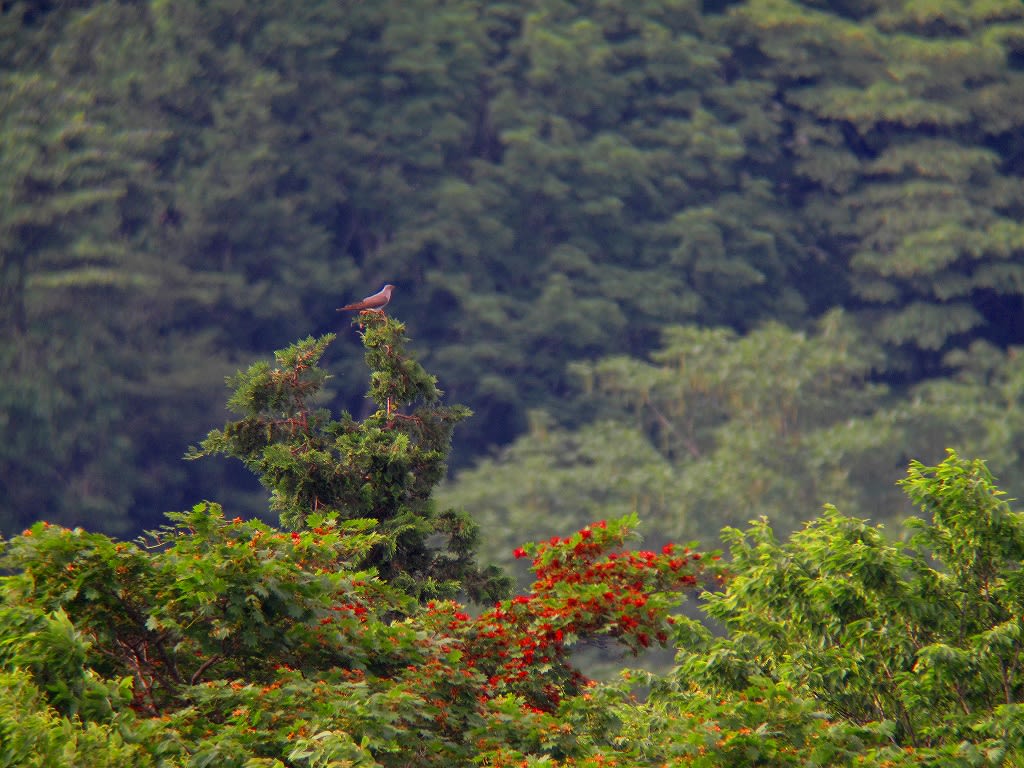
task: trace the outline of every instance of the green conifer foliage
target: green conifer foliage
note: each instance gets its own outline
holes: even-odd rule
[[[113,128],[105,121],[99,97],[88,86],[46,70],[30,68],[0,72],[0,337],[0,363],[5,381],[0,396],[0,424],[9,437],[0,448],[0,519],[5,528],[12,516],[28,522],[47,509],[56,521],[102,515],[112,531],[126,528],[125,514],[135,491],[146,483],[143,474],[125,484],[123,468],[134,452],[124,424],[133,420],[120,399],[150,374],[139,371],[132,353],[145,344],[146,326],[136,311],[158,284],[154,274],[122,229],[122,205],[128,193],[128,178],[138,173],[158,136],[148,132]]]
[[[423,599],[455,593],[461,586],[476,599],[500,597],[508,584],[495,569],[481,570],[473,562],[478,528],[463,511],[438,512],[430,495],[444,475],[453,428],[471,414],[464,406],[442,404],[435,378],[405,352],[405,325],[379,312],[362,312],[354,322],[359,324],[371,376],[368,396],[378,408],[361,422],[344,412],[339,419],[313,404],[329,375],[317,364],[335,335],[306,339],[276,353],[276,368],[262,361],[229,379],[234,391],[227,405],[242,417],[211,433],[189,457],[223,454],[241,459],[271,492],[271,507],[292,530],[305,529],[326,518],[369,521],[382,539],[372,562],[384,577]],[[427,540],[439,535],[445,545],[439,548]]]
[[[777,316],[803,311],[803,302],[786,284],[787,277],[802,268],[801,228],[784,223],[775,193],[760,175],[776,156],[778,126],[761,107],[769,89],[750,80],[734,92],[723,76],[729,52],[719,44],[695,2],[525,3],[519,11],[519,33],[495,68],[488,118],[501,149],[500,162],[475,164],[474,177],[484,191],[493,183],[505,191],[501,214],[507,229],[517,234],[511,255],[474,281],[473,287],[497,285],[532,308],[524,311],[511,301],[505,309],[528,354],[522,365],[545,369],[537,378],[549,386],[565,385],[554,374],[558,356],[590,354],[600,337],[648,347],[653,328],[664,321],[688,321],[699,315],[705,322],[751,323],[770,307]],[[507,266],[514,263],[530,265],[525,274]]]
[[[885,374],[945,375],[978,337],[1003,347],[1021,335],[1024,17],[1018,1],[587,0],[307,2],[293,9],[272,0],[212,0],[203,4],[85,0],[76,3],[8,2],[0,10],[0,323],[25,329],[0,349],[0,418],[9,441],[0,450],[0,526],[15,531],[45,510],[123,530],[128,511],[146,526],[167,506],[180,506],[180,448],[210,421],[209,371],[310,332],[352,285],[400,279],[410,330],[431,344],[424,360],[478,415],[459,443],[460,463],[526,429],[531,407],[568,413],[569,361],[652,351],[665,323],[697,323],[745,332],[768,320],[804,327],[840,305],[886,348]],[[355,355],[336,384],[351,411],[362,393]],[[190,466],[212,488],[228,482],[209,464]]]
[[[841,262],[852,296],[848,303],[857,309],[873,335],[894,350],[904,349],[924,359],[976,335],[998,335],[1024,283],[1024,195],[1019,138],[1024,121],[1024,73],[1019,65],[1024,7],[1015,1],[926,3],[881,2],[832,7],[786,0],[755,0],[735,6],[729,16],[738,65],[779,85],[778,106],[784,113],[792,187],[826,257]],[[908,359],[895,357],[891,364],[906,364]]]

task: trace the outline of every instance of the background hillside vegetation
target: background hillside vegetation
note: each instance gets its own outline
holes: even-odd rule
[[[547,535],[519,517],[570,527],[621,501],[666,535],[714,538],[722,522],[739,523],[763,513],[785,530],[829,500],[858,515],[894,519],[910,511],[893,487],[911,457],[938,462],[946,445],[989,458],[1012,494],[1020,495],[1024,245],[1024,8],[1016,1],[917,3],[897,0],[696,2],[304,2],[120,3],[9,2],[0,13],[0,530],[11,535],[38,518],[118,534],[159,526],[163,513],[230,488],[245,516],[265,513],[265,495],[235,463],[179,461],[188,446],[221,419],[219,381],[241,365],[307,335],[339,330],[334,307],[393,281],[396,305],[445,392],[475,411],[456,442],[447,501],[522,533]],[[365,417],[359,347],[346,335],[332,358],[326,401]]]

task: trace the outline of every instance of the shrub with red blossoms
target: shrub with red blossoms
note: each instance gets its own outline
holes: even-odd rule
[[[181,515],[146,546],[112,541],[105,536],[40,524],[8,544],[4,565],[18,574],[5,577],[2,639],[7,654],[34,677],[57,712],[86,717],[127,732],[145,731],[148,755],[222,754],[279,759],[287,765],[331,756],[397,765],[457,765],[490,748],[568,756],[578,749],[551,717],[566,700],[586,694],[592,684],[569,662],[569,649],[582,640],[610,637],[634,653],[667,640],[672,611],[703,570],[698,553],[633,551],[623,548],[637,522],[633,517],[593,525],[567,537],[528,546],[536,579],[527,593],[504,600],[476,615],[455,601],[431,601],[422,606],[359,566],[379,539],[356,525],[319,517],[311,530],[286,534],[257,521],[224,520],[217,505],[201,505]],[[101,709],[85,708],[71,692],[83,689],[92,701],[108,701]],[[42,639],[64,636],[63,645]],[[550,728],[550,744],[539,736]]]
[[[452,603],[445,608],[454,619],[444,626],[462,641],[463,661],[486,676],[483,695],[489,698],[509,693],[522,696],[526,705],[550,712],[564,696],[577,694],[588,682],[570,662],[570,651],[579,641],[610,637],[635,654],[654,644],[664,645],[669,638],[670,612],[685,599],[685,590],[695,587],[703,568],[700,554],[686,549],[679,554],[670,549],[659,553],[622,549],[639,521],[632,516],[618,520],[598,522],[564,538],[559,537],[518,550],[533,555],[532,568],[535,578],[528,593],[503,601],[469,621]]]

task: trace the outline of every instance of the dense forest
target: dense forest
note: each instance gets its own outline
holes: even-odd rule
[[[488,534],[463,511],[436,506],[432,490],[443,477],[453,432],[469,411],[443,402],[435,380],[409,353],[403,323],[369,311],[357,319],[371,377],[367,396],[376,408],[361,420],[314,405],[330,375],[319,365],[336,336],[308,337],[232,376],[231,419],[195,447],[195,457],[223,454],[239,460],[269,489],[280,526],[245,519],[210,501],[168,515],[169,523],[131,542],[43,521],[0,543],[0,767],[5,768],[538,768],[824,766],[969,768],[1020,765],[1024,754],[1022,639],[1024,635],[1024,514],[1008,506],[985,464],[950,452],[936,467],[912,461],[900,486],[919,513],[905,542],[832,507],[782,544],[766,521],[724,531],[729,557],[672,541],[652,550],[636,548],[637,515],[597,520],[573,532],[517,547],[513,557],[529,564],[531,579],[514,597],[508,576],[477,561],[478,544]],[[657,673],[627,668],[604,683],[581,670],[580,649],[637,656],[658,645],[675,650],[675,666]]]
[[[937,462],[948,445],[987,458],[1013,495],[1024,491],[1016,472],[1024,450],[1024,302],[1024,8],[1018,0],[656,1],[450,1],[133,3],[4,2],[0,11],[0,485],[0,530],[10,535],[38,518],[122,535],[160,524],[163,513],[230,490],[245,515],[265,514],[266,495],[231,461],[183,462],[184,452],[222,418],[222,381],[241,365],[299,337],[345,328],[334,308],[394,282],[394,306],[451,399],[473,409],[456,442],[446,501],[532,537],[549,524],[582,525],[610,507],[635,509],[660,535],[716,537],[719,526],[766,515],[786,529],[833,501],[853,513],[887,520],[911,511],[894,485],[911,457]],[[325,402],[366,416],[358,340],[347,332],[331,358]]]
[[[1024,490],[1024,10],[1021,0],[400,0],[0,1],[0,768],[196,768],[778,766],[967,767],[1024,765],[1024,514],[1014,507]],[[338,314],[335,309],[394,283],[388,313]]]

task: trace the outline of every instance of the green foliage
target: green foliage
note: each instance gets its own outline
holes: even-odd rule
[[[379,537],[358,524],[317,520],[309,531],[286,533],[255,521],[225,520],[216,505],[200,504],[189,512],[172,515],[172,524],[135,545],[42,523],[7,543],[0,566],[12,574],[0,578],[0,675],[12,684],[0,696],[0,752],[12,767],[30,749],[60,765],[104,766],[119,758],[131,765],[195,766],[324,765],[336,760],[365,765],[469,765],[504,743],[554,757],[584,754],[564,728],[559,736],[546,731],[560,703],[592,687],[572,666],[569,653],[576,644],[610,637],[632,652],[668,640],[669,610],[678,605],[701,571],[701,553],[666,548],[662,553],[623,551],[635,520],[601,522],[568,536],[531,547],[537,579],[531,590],[473,617],[453,602],[418,603],[362,568]],[[21,732],[12,731],[12,712],[20,712]]]
[[[601,521],[515,549],[514,557],[531,561],[528,590],[472,615],[456,602],[428,598],[459,589],[493,595],[504,583],[473,565],[475,532],[465,517],[435,514],[430,494],[442,475],[452,430],[468,411],[443,405],[434,379],[405,352],[404,325],[378,312],[359,315],[376,411],[360,422],[312,406],[329,377],[318,365],[334,335],[306,339],[232,377],[231,407],[242,417],[211,433],[194,455],[225,453],[239,458],[263,480],[291,531],[224,516],[218,504],[201,503],[135,544],[41,522],[2,545],[0,566],[0,765],[258,766],[657,765],[1012,765],[1024,752],[1021,723],[1024,514],[1010,510],[983,462],[962,460],[953,450],[938,467],[912,462],[902,489],[926,516],[903,545],[832,507],[782,545],[764,520],[744,532],[726,528],[731,561],[668,542],[657,551],[625,548],[638,523],[636,515]],[[778,386],[770,400],[761,399],[756,372],[743,371],[743,342],[726,334],[679,329],[657,361],[673,373],[616,359],[593,367],[590,385],[633,396],[634,415],[655,403],[665,456],[716,437],[741,403],[753,417],[739,420],[753,430],[771,414],[775,435],[802,434],[829,413],[833,382],[866,369],[836,323],[820,346],[773,326],[759,332]],[[571,661],[574,648],[608,642],[634,655],[654,646],[674,646],[678,666],[666,674],[633,672],[608,685],[588,680]],[[705,612],[726,631],[719,635],[679,612],[688,592],[703,583],[717,589],[704,595]],[[693,409],[688,435],[669,430],[665,413],[678,420]],[[692,362],[707,347],[721,368]],[[448,533],[447,550],[426,539]],[[1003,389],[1012,394],[1016,376],[1006,373]],[[687,407],[672,411],[673,395]]]
[[[174,524],[153,535],[145,546],[115,542],[100,534],[57,528],[41,522],[13,542],[5,553],[6,567],[18,569],[22,576],[7,583],[7,594],[37,611],[57,611],[52,618],[21,617],[16,603],[11,622],[25,625],[24,645],[13,648],[14,658],[62,681],[83,674],[83,663],[117,675],[134,675],[136,704],[154,710],[179,695],[182,686],[199,684],[207,673],[259,675],[272,663],[295,664],[312,634],[305,625],[330,614],[330,607],[370,573],[359,569],[379,537],[361,530],[367,526],[321,521],[313,531],[290,535],[273,531],[260,521],[224,521],[218,505],[199,504],[190,512],[171,515]],[[365,599],[400,613],[407,612],[407,598],[377,583],[362,587]],[[69,611],[91,639],[87,643],[66,624]],[[304,563],[303,570],[281,557],[286,550]],[[50,691],[58,705],[63,698]]]
[[[566,388],[565,361],[613,349],[647,349],[663,323],[694,320],[748,327],[767,313],[793,319],[806,309],[787,279],[805,266],[807,252],[800,247],[801,225],[784,220],[770,186],[751,176],[778,131],[760,107],[769,90],[759,85],[744,93],[746,103],[724,83],[728,50],[721,46],[694,2],[533,3],[507,4],[485,16],[501,44],[485,82],[492,95],[481,107],[486,118],[479,143],[496,151],[472,160],[470,176],[440,198],[444,204],[431,218],[430,250],[441,262],[425,274],[440,336],[453,341],[438,352],[440,362],[472,393],[470,400],[488,428],[502,408],[547,405]]]
[[[0,420],[7,438],[0,448],[0,527],[16,532],[41,514],[72,524],[98,520],[111,531],[156,524],[163,509],[188,505],[187,485],[218,489],[234,481],[222,464],[178,466],[181,447],[213,419],[209,372],[320,328],[342,296],[386,279],[396,282],[412,333],[431,344],[426,362],[479,416],[465,431],[454,463],[462,465],[527,430],[531,410],[569,411],[568,427],[580,427],[587,405],[567,408],[572,363],[655,350],[665,324],[701,323],[745,333],[768,321],[807,329],[830,309],[844,308],[886,352],[878,364],[913,409],[912,387],[949,378],[945,356],[986,340],[1000,348],[1019,342],[1021,289],[1022,13],[1015,0],[985,2],[587,1],[303,3],[300,10],[260,1],[213,0],[200,9],[171,2],[8,3],[0,14],[0,199],[0,324],[9,343],[0,350]],[[354,413],[362,396],[357,355],[338,355],[335,395]],[[918,452],[903,444],[898,461]]]
[[[362,312],[358,319],[370,374],[369,396],[378,409],[359,423],[345,412],[335,421],[326,409],[314,409],[313,403],[328,377],[317,364],[335,335],[307,339],[276,353],[277,368],[259,362],[228,380],[234,390],[228,406],[242,417],[211,433],[189,458],[221,454],[241,459],[272,492],[271,505],[286,527],[301,531],[325,516],[344,521],[366,521],[379,537],[372,562],[386,579],[423,598],[452,595],[464,587],[476,599],[494,599],[507,591],[507,581],[494,569],[479,570],[473,560],[478,528],[463,511],[437,511],[430,493],[445,474],[452,430],[471,413],[466,407],[442,405],[435,378],[405,352],[405,325],[378,312]],[[441,547],[427,540],[438,535],[444,539]]]
[[[1018,575],[1024,552],[1024,515],[1009,509],[981,460],[967,461],[950,451],[945,461],[931,468],[914,461],[902,486],[929,519],[912,521],[917,532],[904,546],[885,539],[880,529],[831,509],[781,546],[763,521],[743,532],[729,529],[732,574],[724,592],[708,595],[708,613],[727,627],[729,638],[711,643],[705,654],[686,654],[679,673],[696,682],[740,690],[762,675],[818,700],[830,716],[877,729],[897,746],[916,748],[971,744],[995,764],[1022,750],[1018,703],[1024,690],[1020,669],[1022,597]]]
[[[116,480],[133,455],[125,440],[110,430],[110,424],[128,424],[118,401],[109,399],[108,390],[125,391],[139,375],[111,373],[127,357],[108,327],[85,330],[66,311],[66,306],[85,294],[109,305],[108,321],[129,332],[135,324],[117,305],[132,294],[152,292],[156,280],[118,231],[118,207],[127,192],[127,177],[139,171],[142,159],[157,138],[142,131],[113,131],[96,119],[97,99],[88,89],[65,85],[54,73],[0,71],[0,154],[5,158],[0,177],[0,330],[6,341],[0,352],[5,381],[0,401],[0,423],[8,437],[0,447],[0,483],[7,512],[51,508],[57,520],[98,513],[109,517],[111,528],[125,528],[124,508],[145,479],[121,486]]]
[[[362,420],[317,409],[328,379],[317,363],[330,337],[311,338],[234,378],[236,419],[202,446],[243,460],[263,481],[290,532],[223,518],[215,505],[199,505],[139,545],[41,523],[8,544],[0,596],[0,760],[12,765],[577,764],[981,765],[1019,762],[1020,524],[980,465],[953,457],[935,467],[913,466],[904,489],[932,518],[899,546],[857,517],[896,518],[903,504],[888,483],[908,460],[953,444],[1008,471],[1024,456],[1020,328],[1024,13],[1018,0],[909,2],[438,2],[183,4],[98,2],[4,4],[0,20],[0,525],[9,534],[38,518],[121,531],[194,497],[175,462],[187,437],[212,420],[209,374],[319,323],[354,286],[396,280],[415,335],[432,343],[427,362],[480,416],[465,438],[463,461],[531,424],[528,436],[445,492],[477,513],[484,528],[432,501],[462,409],[441,406],[435,381],[402,351],[403,333],[384,318],[364,317],[372,404],[362,412],[357,359],[339,355],[335,391]],[[635,509],[655,538],[703,535],[763,514],[787,530],[826,500],[838,505],[783,546],[764,522],[731,535],[730,577],[710,609],[730,630],[721,640],[677,619],[678,672],[610,685],[586,685],[567,659],[573,645],[614,639],[629,651],[657,642],[663,614],[678,596],[669,553],[649,567],[616,550],[628,524],[585,525]],[[475,617],[430,595],[496,595],[501,580],[474,565],[475,548],[507,552],[523,538],[541,538],[531,591]],[[192,464],[189,477],[228,487],[214,463]],[[643,702],[629,698],[638,680],[652,690]]]
[[[1007,137],[1024,122],[1020,99],[1024,76],[1014,62],[1019,50],[1024,9],[1014,2],[875,3],[851,13],[810,2],[752,0],[732,8],[727,35],[744,46],[735,62],[745,74],[782,84],[779,102],[789,141],[787,174],[823,251],[841,262],[854,299],[869,305],[859,313],[872,335],[888,344],[894,366],[935,360],[927,352],[950,349],[977,335],[1000,334],[1001,312],[1010,311],[1024,277],[1019,256],[1024,236],[1021,226],[1020,162]],[[918,354],[894,356],[912,347]]]
[[[2,59],[3,107],[0,111],[0,152],[4,156],[0,213],[0,328],[9,343],[0,347],[4,380],[0,417],[6,439],[0,449],[0,526],[9,533],[38,518],[44,508],[50,520],[71,523],[99,519],[107,531],[139,529],[129,514],[159,503],[185,474],[157,458],[143,446],[183,445],[182,412],[212,416],[208,398],[196,394],[199,367],[205,377],[224,364],[193,365],[181,356],[180,337],[169,329],[181,295],[180,270],[154,251],[160,226],[156,207],[161,188],[157,171],[175,136],[157,115],[147,114],[127,91],[140,55],[136,12],[111,4],[78,4],[74,12],[18,2],[2,13],[17,51]],[[200,333],[191,349],[201,348],[210,338]],[[185,397],[165,402],[174,391]]]
[[[626,508],[648,520],[667,521],[678,503],[680,487],[671,464],[660,455],[643,434],[630,425],[610,421],[601,422],[572,431],[557,427],[545,413],[534,413],[529,434],[509,447],[496,459],[482,459],[473,470],[460,473],[455,482],[439,488],[438,502],[472,510],[485,529],[494,532],[481,541],[482,551],[494,562],[510,562],[510,553],[520,538],[541,539],[568,527],[584,525],[587,520],[610,518]]]
[[[665,330],[663,345],[646,360],[616,356],[570,366],[579,383],[575,404],[585,416],[584,426],[568,427],[580,418],[574,408],[535,416],[529,432],[497,455],[461,472],[440,490],[443,503],[472,508],[488,528],[499,530],[507,520],[514,532],[484,542],[498,562],[515,545],[518,532],[541,538],[561,526],[582,524],[589,518],[611,515],[614,508],[637,510],[654,538],[713,538],[722,524],[736,525],[764,515],[778,531],[789,531],[801,525],[802,512],[831,502],[853,514],[897,524],[913,509],[896,487],[908,454],[939,460],[938,446],[954,444],[996,457],[992,465],[1009,472],[1020,463],[1024,434],[1022,357],[1015,348],[1005,355],[983,341],[944,357],[952,375],[911,388],[908,400],[874,379],[885,357],[847,313],[829,313],[811,333],[768,324],[743,336],[724,330],[674,326]],[[1024,494],[1020,477],[1010,474],[1008,491]]]
[[[146,749],[125,739],[124,728],[115,723],[98,723],[60,716],[47,702],[46,698],[33,682],[29,672],[16,670],[0,672],[0,767],[9,768],[149,768],[159,764]],[[130,722],[131,718],[120,717],[121,722]]]

